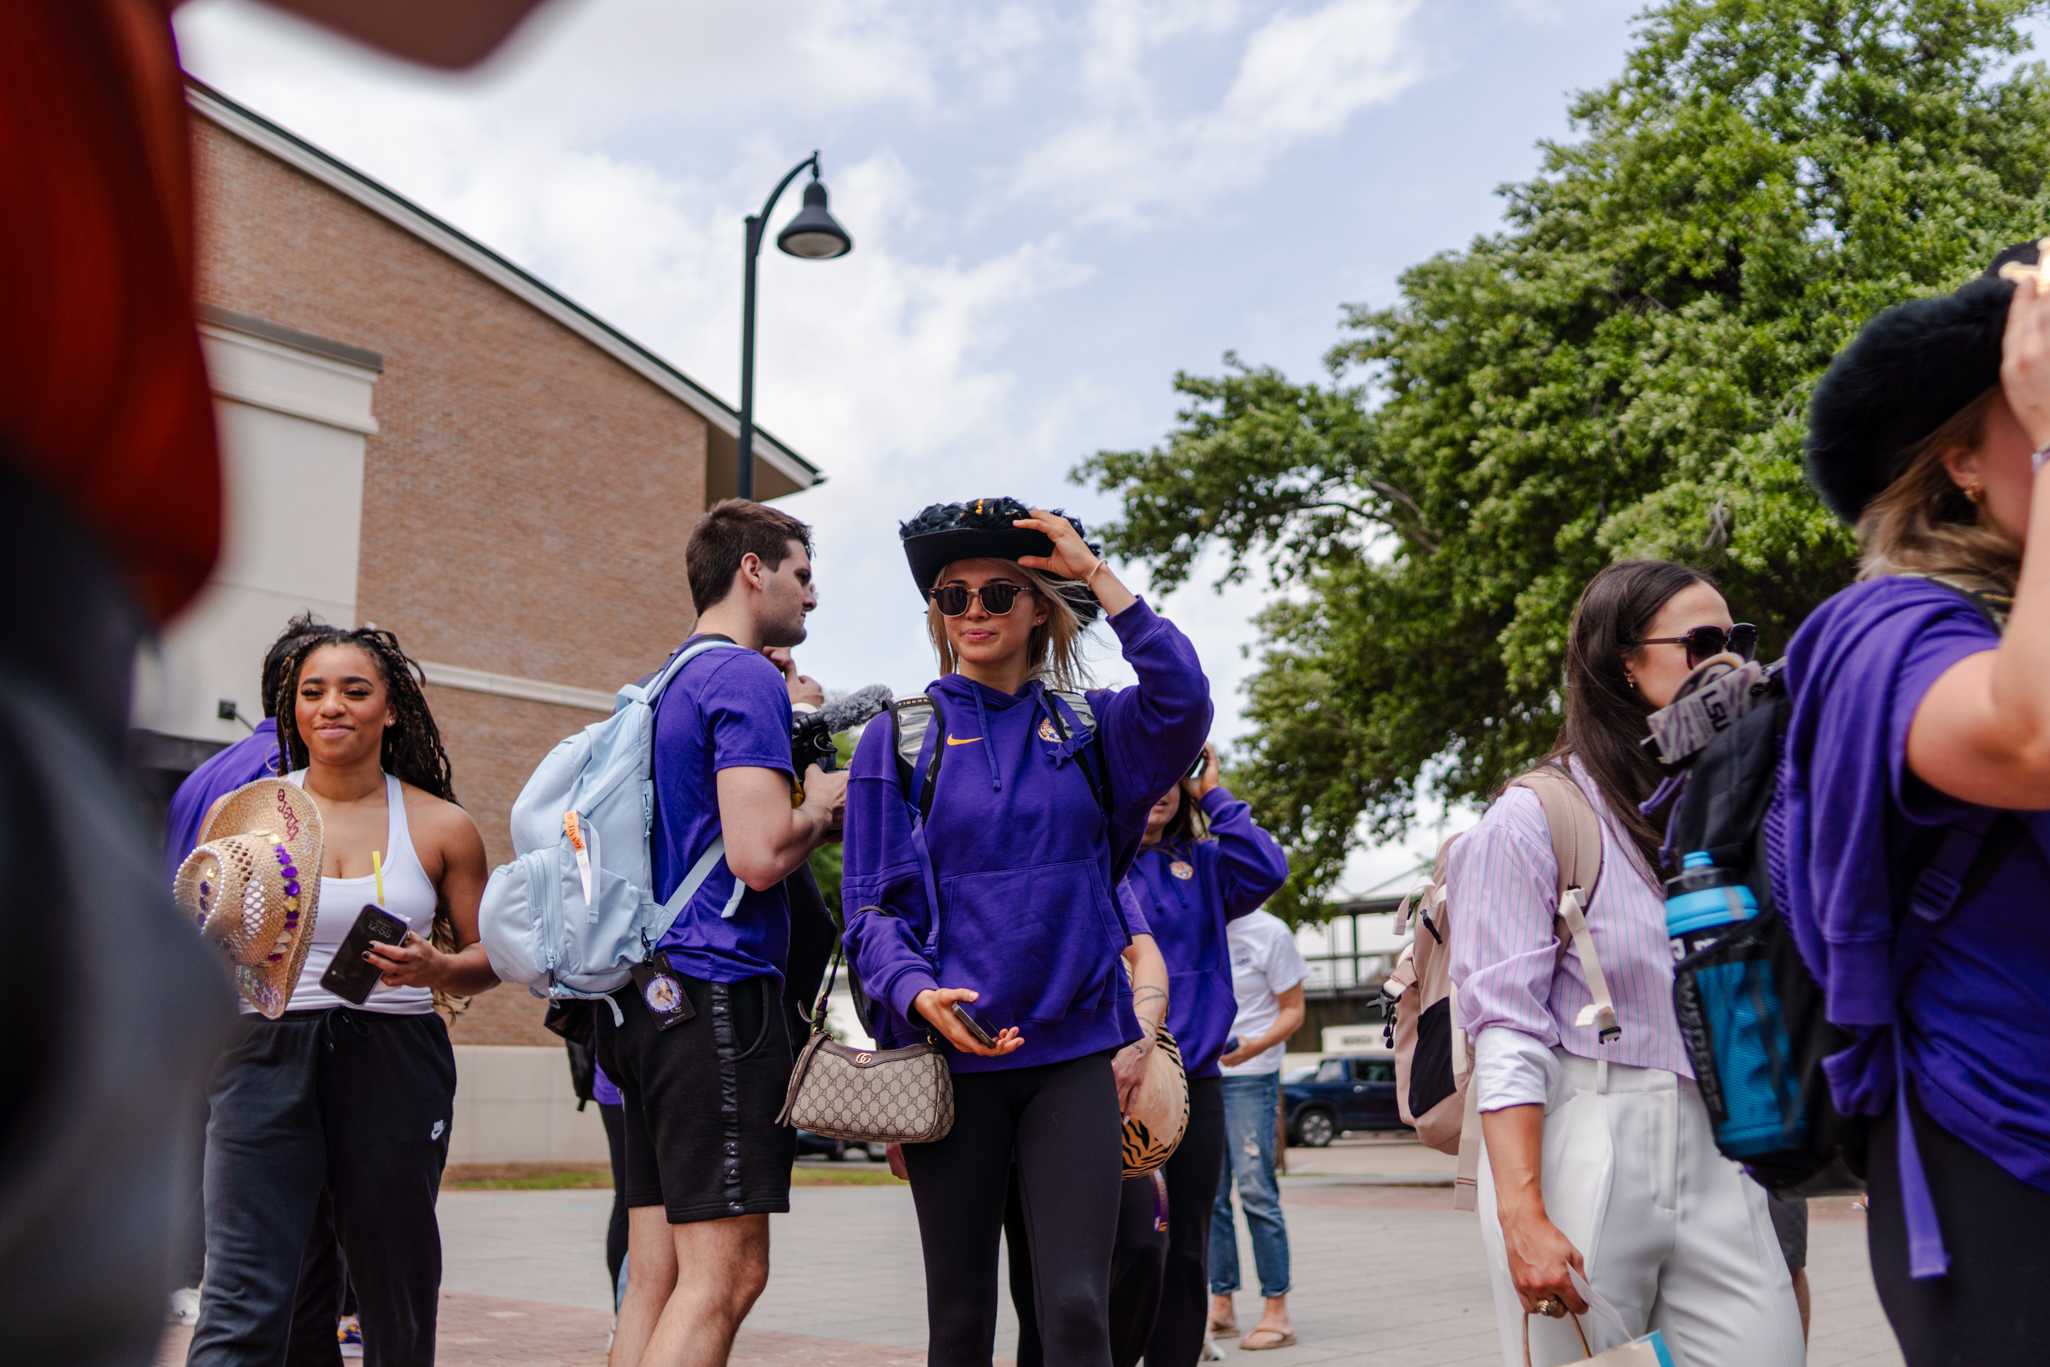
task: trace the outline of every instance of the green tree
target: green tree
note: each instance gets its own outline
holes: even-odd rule
[[[1186,404],[1160,446],[1097,453],[1073,473],[1123,501],[1108,544],[1176,586],[1207,547],[1227,553],[1226,581],[1264,572],[1291,591],[1262,617],[1262,663],[1249,688],[1250,736],[1235,775],[1265,820],[1290,836],[1298,871],[1278,910],[1296,916],[1316,906],[1356,841],[1404,834],[1422,797],[1475,802],[1545,749],[1557,727],[1562,640],[1577,590],[1602,563],[1626,555],[1666,555],[1708,568],[1770,647],[1854,572],[1853,544],[1804,486],[1799,453],[1807,394],[1832,355],[1883,305],[1960,284],[2004,244],[2050,231],[2050,88],[2017,27],[2043,0],[1662,0],[1642,14],[1621,76],[1572,100],[1573,137],[1545,145],[1535,178],[1503,189],[1504,227],[1407,270],[1393,308],[1348,307],[1324,378],[1302,382],[1228,354],[1221,374],[1175,377]]]

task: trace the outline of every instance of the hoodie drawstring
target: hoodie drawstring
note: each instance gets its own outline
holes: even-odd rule
[[[974,703],[980,734],[984,740],[983,749],[990,768],[993,792],[1002,792],[1002,784],[999,766],[998,749],[993,738],[981,688],[971,685],[970,690]]]

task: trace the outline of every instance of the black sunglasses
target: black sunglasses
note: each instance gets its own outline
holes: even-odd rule
[[[1757,626],[1747,623],[1738,623],[1727,629],[1707,625],[1694,628],[1681,636],[1664,638],[1649,638],[1636,642],[1637,647],[1655,644],[1682,644],[1685,648],[1689,665],[1694,666],[1718,654],[1727,652],[1747,661],[1754,657],[1757,641]]]
[[[962,616],[968,609],[971,599],[979,597],[985,611],[992,615],[1001,616],[1010,612],[1020,594],[1032,592],[1029,586],[1007,581],[994,581],[972,590],[963,585],[951,584],[929,591],[927,595],[945,617]]]

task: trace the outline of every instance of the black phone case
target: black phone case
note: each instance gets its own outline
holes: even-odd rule
[[[404,937],[408,926],[376,904],[366,904],[319,982],[323,989],[352,1005],[361,1005],[377,984],[381,972],[363,957],[372,943],[398,944]]]
[[[952,1009],[956,1017],[979,1043],[986,1047],[993,1047],[995,1042],[994,1032],[989,1031],[983,1023],[960,1003],[955,1002]]]

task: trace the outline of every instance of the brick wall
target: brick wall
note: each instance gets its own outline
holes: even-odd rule
[[[698,414],[543,314],[376,214],[202,119],[195,121],[200,301],[380,353],[385,364],[372,400],[380,431],[367,442],[357,603],[362,618],[393,630],[414,657],[508,676],[608,690],[656,665],[692,624],[681,550],[704,504],[707,425]],[[558,739],[594,719],[591,713],[442,687],[429,692],[451,754],[459,795],[478,822],[493,862],[507,859],[506,810],[533,764]],[[544,1043],[539,1004],[522,991],[500,989],[484,996],[454,1032],[461,1043]],[[318,508],[271,509],[277,516],[318,517]]]

